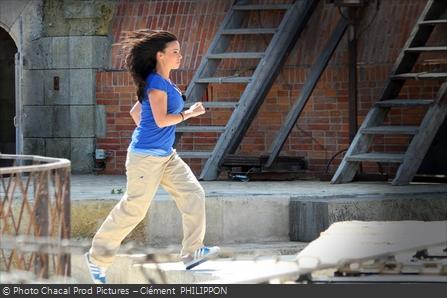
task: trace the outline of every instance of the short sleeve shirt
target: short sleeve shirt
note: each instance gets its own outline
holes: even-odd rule
[[[181,92],[175,84],[153,71],[146,79],[146,85],[143,100],[142,99],[141,120],[140,125],[134,130],[129,148],[129,151],[156,156],[169,156],[173,151],[173,146],[175,139],[175,125],[160,128],[156,123],[152,112],[151,105],[148,99],[148,93],[152,90],[159,90],[165,92],[167,95],[167,114],[178,114],[183,110],[184,104]]]

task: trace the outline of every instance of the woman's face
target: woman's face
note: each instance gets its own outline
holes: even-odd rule
[[[157,62],[161,64],[161,65],[170,69],[177,69],[181,66],[180,65],[182,57],[180,53],[180,45],[178,41],[173,41],[166,44],[166,47],[163,52],[159,52]]]

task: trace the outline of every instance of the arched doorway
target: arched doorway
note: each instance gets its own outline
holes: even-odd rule
[[[16,107],[15,94],[15,53],[18,51],[14,41],[8,33],[4,29],[0,27],[0,152],[7,154],[16,154],[16,132],[14,124],[15,111]],[[5,166],[7,165],[2,163],[0,159],[0,166]]]

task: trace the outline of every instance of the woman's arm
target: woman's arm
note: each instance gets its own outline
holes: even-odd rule
[[[141,119],[141,105],[139,101],[138,100],[132,108],[131,107],[130,114],[131,116],[136,125],[139,126]]]
[[[184,111],[179,114],[167,114],[167,96],[165,92],[158,90],[151,90],[148,95],[149,100],[151,105],[152,112],[156,123],[160,128],[177,124],[192,117],[196,117],[205,113],[205,110],[202,103],[196,103],[189,108],[188,110]]]

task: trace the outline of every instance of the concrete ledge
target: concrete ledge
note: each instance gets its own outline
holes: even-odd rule
[[[397,220],[402,219],[435,220],[444,219],[442,214],[447,214],[447,184],[416,183],[406,186],[393,186],[388,183],[367,182],[332,185],[326,182],[314,181],[264,182],[238,182],[226,181],[208,182],[200,182],[205,189],[207,201],[207,231],[205,240],[206,244],[235,243],[299,240],[310,241],[333,222],[348,220]],[[72,175],[72,188],[73,208],[78,208],[78,214],[72,217],[74,230],[79,225],[85,227],[73,234],[84,238],[91,238],[110,210],[123,195],[116,194],[117,190],[126,191],[126,176],[88,175]],[[161,187],[157,192],[147,218],[137,228],[137,233],[129,235],[130,239],[156,246],[180,244],[182,234],[181,219],[174,202]]]
[[[341,221],[359,220],[366,221],[389,221],[412,220],[430,221],[447,220],[447,193],[430,193],[425,193],[388,194],[378,195],[362,195],[319,197],[292,197],[290,203],[289,221],[290,223],[290,239],[293,241],[311,241],[318,238],[319,234],[326,229],[333,223]]]
[[[254,197],[246,196],[234,197],[208,197],[206,203],[207,229],[205,243],[210,244],[248,242],[289,241],[288,226],[289,197],[258,196]],[[183,235],[181,217],[173,200],[166,196],[162,196],[153,201],[147,216],[128,237],[127,239],[151,245],[161,246],[181,243]],[[84,200],[72,202],[72,236],[78,238],[91,238],[117,201],[113,200]]]

